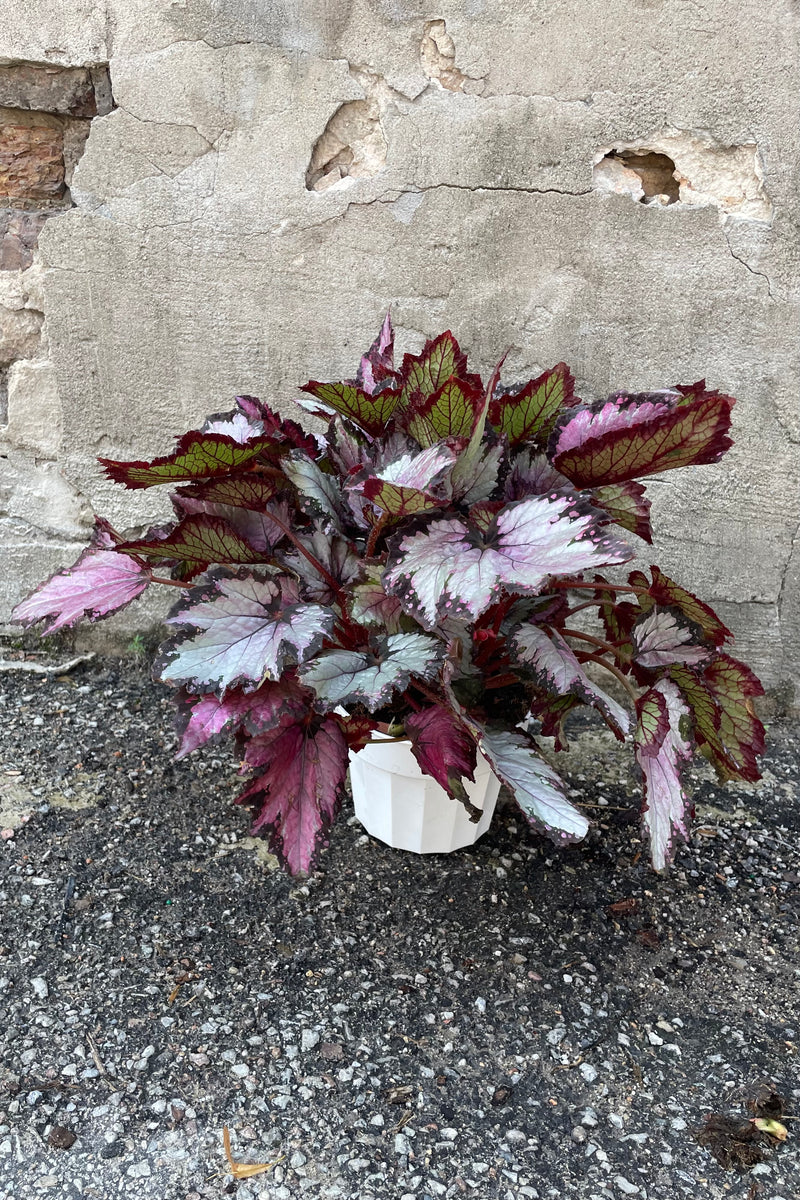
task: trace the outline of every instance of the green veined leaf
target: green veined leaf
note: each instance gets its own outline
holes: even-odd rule
[[[371,395],[357,385],[346,381],[326,383],[311,381],[300,389],[322,403],[322,407],[306,401],[299,401],[301,406],[318,415],[329,416],[336,412],[349,419],[373,437],[378,436],[384,432],[400,399],[400,394],[389,389]]]
[[[616,427],[610,419],[601,424],[603,432],[593,435],[594,426],[580,413],[560,431],[555,449],[554,466],[581,488],[617,483],[679,467],[717,462],[732,444],[729,434],[732,398],[712,393],[708,398],[673,408],[664,403],[644,401],[638,407],[647,409],[649,415],[643,420],[636,420],[636,405],[609,404],[595,416],[601,418],[606,408],[617,408]]]
[[[592,490],[593,502],[605,510],[615,523],[652,544],[652,533],[650,523],[650,501],[646,498],[644,485],[634,481],[626,482],[597,487]]]
[[[505,434],[512,446],[535,440],[543,440],[548,437],[560,412],[574,401],[574,378],[565,363],[561,362],[535,379],[529,381],[517,389],[494,397],[489,408],[489,424],[497,431]]]
[[[209,564],[242,564],[263,562],[263,553],[255,550],[223,519],[205,514],[192,514],[187,516],[164,538],[134,540],[120,544],[118,550],[128,554],[154,559],[179,560],[201,569]]]
[[[405,407],[416,394],[426,397],[431,396],[453,376],[459,377],[474,385],[476,378],[479,389],[481,385],[479,378],[466,374],[467,361],[452,333],[449,329],[427,343],[420,355],[405,354],[400,372],[402,384],[401,406]]]
[[[98,459],[109,478],[131,489],[145,488],[165,483],[175,483],[234,473],[252,463],[261,455],[274,459],[290,447],[282,447],[272,439],[267,438],[240,444],[231,436],[193,431],[180,438],[174,451],[169,455],[150,461],[120,462],[103,458]]]
[[[652,583],[641,577],[645,586],[649,586],[650,595],[656,603],[665,606],[677,607],[689,620],[699,627],[705,637],[718,647],[733,636],[731,632],[708,605],[666,576],[657,566],[651,567]]]
[[[430,447],[449,438],[470,438],[473,432],[483,397],[481,389],[472,387],[465,381],[454,377],[449,379],[430,395],[418,393],[411,398],[405,419],[406,428],[422,447]]]

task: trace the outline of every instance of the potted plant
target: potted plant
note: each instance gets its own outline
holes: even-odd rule
[[[574,393],[574,379],[563,362],[522,385],[500,385],[500,363],[486,383],[473,371],[449,330],[395,365],[389,316],[352,380],[306,383],[301,407],[328,423],[324,437],[313,435],[250,395],[180,438],[171,453],[148,462],[100,461],[111,478],[132,489],[171,484],[175,520],[129,539],[98,517],[92,543],[71,568],[57,573],[14,610],[19,622],[47,621],[46,633],[118,610],[155,583],[179,592],[154,676],[176,689],[182,756],[225,733],[237,738],[247,783],[236,801],[254,810],[254,824],[291,872],[309,871],[341,803],[350,753],[389,754],[401,738],[417,773],[435,783],[478,824],[497,780],[507,785],[530,824],[562,844],[583,838],[589,822],[540,753],[532,727],[565,748],[564,719],[580,705],[592,706],[621,741],[630,733],[643,787],[643,823],[656,869],[667,864],[677,838],[686,838],[690,808],[680,771],[696,751],[708,757],[722,777],[755,780],[764,734],[750,699],[763,691],[752,673],[723,650],[731,634],[710,608],[655,567],[615,582],[597,571],[630,560],[629,533],[650,543],[649,504],[640,478],[670,469],[717,462],[728,447],[732,399],[699,383],[643,394],[617,393],[604,403],[584,404]],[[627,706],[597,684],[603,670],[622,687]],[[478,762],[489,794],[469,793]]]

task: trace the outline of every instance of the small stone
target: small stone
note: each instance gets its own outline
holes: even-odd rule
[[[38,976],[31,979],[31,989],[39,1000],[46,1000],[49,995],[49,990],[48,985],[44,977]]]
[[[585,1062],[580,1064],[579,1071],[585,1081],[590,1084],[596,1080],[598,1075],[598,1070],[592,1064]]]
[[[336,1043],[322,1043],[320,1046],[320,1055],[325,1059],[329,1061],[341,1060],[343,1057],[343,1045]]]
[[[571,1137],[574,1142],[580,1144],[586,1141],[588,1136],[585,1129],[579,1126],[575,1126],[571,1132]]]
[[[630,1182],[628,1179],[621,1175],[617,1175],[614,1180],[614,1182],[618,1189],[626,1195],[632,1195],[637,1194],[641,1191],[638,1186]]]
[[[149,1177],[151,1173],[150,1165],[145,1161],[133,1164],[126,1170],[126,1175],[132,1178],[142,1178]]]
[[[664,1039],[653,1031],[648,1031],[647,1037],[650,1044],[654,1046],[664,1046]]]
[[[394,1149],[396,1154],[401,1155],[407,1155],[411,1149],[408,1137],[405,1134],[399,1133],[395,1135],[394,1142]]]
[[[231,1073],[240,1078],[243,1078],[250,1074],[249,1067],[244,1063],[237,1063],[232,1066]]]
[[[51,1129],[48,1135],[48,1142],[50,1146],[57,1149],[66,1150],[70,1149],[77,1139],[77,1135],[70,1129],[66,1127],[55,1125]]]
[[[306,1052],[317,1046],[320,1041],[321,1036],[318,1031],[311,1029],[303,1029],[301,1035],[301,1051]]]
[[[296,1169],[305,1165],[308,1160],[306,1155],[299,1151],[295,1151],[291,1156],[289,1161],[289,1165],[292,1169]]]

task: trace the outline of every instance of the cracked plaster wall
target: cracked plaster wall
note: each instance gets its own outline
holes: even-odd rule
[[[699,378],[735,394],[735,449],[717,466],[664,475],[651,483],[657,540],[651,557],[718,606],[737,635],[739,653],[771,684],[800,676],[800,490],[800,411],[798,404],[797,4],[793,1],[610,0],[589,6],[581,0],[464,0],[436,4],[421,0],[88,0],[67,6],[0,0],[0,63],[109,64],[115,108],[95,118],[69,187],[75,208],[47,222],[40,235],[31,294],[15,311],[44,314],[48,366],[26,369],[29,421],[8,426],[0,524],[8,568],[0,584],[1,616],[45,572],[74,555],[92,504],[123,525],[143,524],[160,513],[156,495],[119,492],[98,475],[94,456],[140,457],[165,451],[172,436],[242,391],[263,395],[288,411],[297,382],[349,372],[390,302],[402,348],[417,349],[425,336],[449,325],[483,368],[509,346],[508,377],[539,371],[563,358],[574,367],[583,395],[597,398],[616,386],[640,389]],[[606,155],[634,150],[670,155],[681,175],[678,203],[640,203],[592,175]],[[121,629],[139,626],[147,616],[133,607],[116,620]]]

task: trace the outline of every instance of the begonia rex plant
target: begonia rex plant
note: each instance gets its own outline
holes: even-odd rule
[[[474,373],[449,330],[395,365],[389,316],[351,381],[306,383],[301,407],[328,423],[324,437],[311,434],[250,395],[178,439],[173,452],[149,462],[100,461],[112,479],[133,490],[171,483],[175,519],[131,540],[98,517],[91,544],[72,567],[55,574],[14,610],[20,622],[46,621],[45,633],[119,610],[155,583],[181,590],[154,676],[176,689],[182,756],[224,734],[236,736],[247,781],[236,802],[254,810],[254,825],[291,872],[309,871],[341,803],[351,749],[362,748],[376,730],[407,738],[421,768],[469,808],[464,788],[482,751],[529,821],[559,844],[583,838],[589,822],[539,751],[533,727],[565,749],[565,718],[578,706],[592,706],[621,741],[630,733],[642,781],[644,826],[654,867],[662,869],[687,831],[691,809],[680,775],[696,751],[706,756],[723,779],[756,780],[764,732],[750,701],[763,690],[750,670],[723,650],[731,633],[709,607],[654,566],[615,583],[597,571],[631,559],[626,533],[651,542],[649,503],[639,479],[677,467],[716,463],[728,448],[732,398],[697,383],[644,394],[616,393],[603,403],[585,404],[574,394],[574,379],[563,362],[522,385],[500,386],[500,363],[487,383]],[[601,688],[588,662],[615,677],[627,706]],[[592,633],[576,614],[583,609],[600,617]]]

